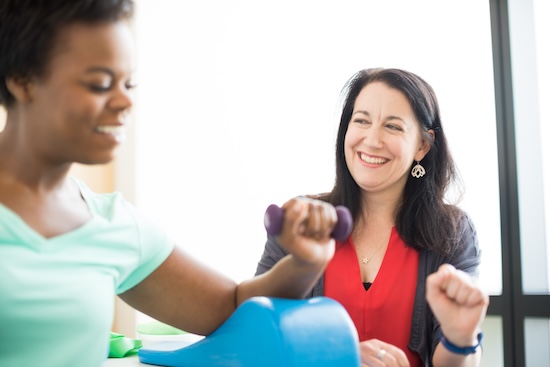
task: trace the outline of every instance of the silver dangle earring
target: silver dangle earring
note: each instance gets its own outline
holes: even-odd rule
[[[411,174],[412,176],[418,179],[424,176],[426,172],[423,166],[421,165],[420,164],[418,160],[417,163],[413,168],[412,167]]]

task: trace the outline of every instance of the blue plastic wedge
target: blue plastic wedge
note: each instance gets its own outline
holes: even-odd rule
[[[357,331],[351,319],[341,304],[327,297],[317,297],[305,300],[297,300],[263,297],[253,297],[240,305],[225,323],[210,335],[191,345],[173,350],[156,350],[140,349],[138,355],[140,362],[154,365],[176,367],[312,367],[360,367],[360,360]]]

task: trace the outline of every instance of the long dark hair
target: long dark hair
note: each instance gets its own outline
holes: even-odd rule
[[[418,180],[410,175],[405,186],[402,201],[396,212],[396,228],[401,237],[407,245],[417,249],[428,249],[443,254],[449,254],[457,242],[459,235],[457,226],[463,213],[458,207],[446,203],[445,194],[452,183],[460,184],[458,173],[451,156],[441,122],[439,106],[434,92],[430,85],[418,76],[410,72],[398,69],[373,68],[361,70],[349,79],[343,90],[344,100],[336,142],[336,175],[335,184],[331,192],[320,196],[321,200],[325,200],[335,205],[343,205],[349,208],[356,223],[361,211],[361,190],[352,177],[345,160],[344,151],[344,141],[357,96],[366,85],[373,82],[382,82],[391,88],[398,90],[407,98],[420,125],[421,137],[432,146],[421,162],[426,171],[426,175]],[[434,140],[428,132],[430,128],[435,134]]]
[[[133,16],[134,5],[132,0],[40,0],[1,0],[0,7],[0,104],[9,107],[14,102],[14,98],[7,89],[6,78],[11,77],[29,78],[42,76],[48,65],[53,47],[63,27],[76,22],[95,24],[106,22],[113,22],[123,19],[129,19]]]

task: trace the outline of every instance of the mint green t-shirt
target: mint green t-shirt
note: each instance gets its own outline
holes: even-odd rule
[[[118,193],[108,194],[95,194],[79,181],[79,186],[94,218],[78,229],[47,240],[31,228],[18,216],[0,203],[0,367],[99,367],[105,361],[108,351],[108,340],[113,318],[114,296],[132,288],[145,278],[165,260],[173,249],[173,242],[142,215]]]

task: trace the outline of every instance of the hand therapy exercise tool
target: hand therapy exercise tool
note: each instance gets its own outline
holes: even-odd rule
[[[242,303],[229,318],[214,332],[198,342],[175,350],[150,350],[142,347],[137,354],[141,363],[175,367],[260,367],[360,367],[360,359],[358,337],[356,329],[349,315],[339,303],[327,297],[318,297],[302,300],[262,297],[253,297]]]

